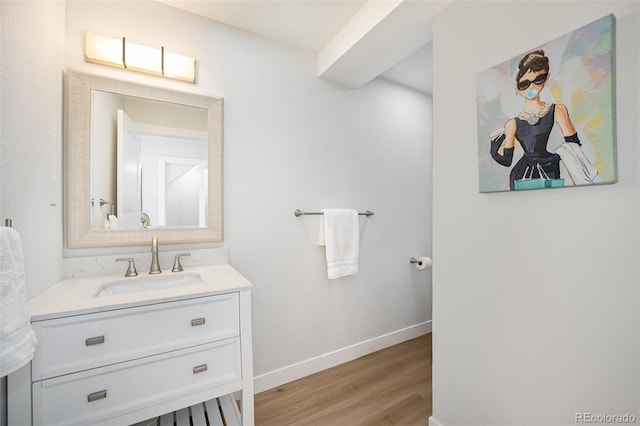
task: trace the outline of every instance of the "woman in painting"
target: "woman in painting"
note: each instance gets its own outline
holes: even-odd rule
[[[570,121],[567,109],[564,105],[546,103],[540,100],[540,93],[549,78],[549,60],[543,50],[536,50],[525,55],[520,61],[516,81],[516,93],[524,98],[524,107],[517,117],[511,119],[505,124],[504,133],[496,135],[492,133],[490,152],[493,159],[500,164],[508,168],[512,162],[515,142],[516,138],[524,150],[524,155],[515,165],[510,173],[510,189],[515,189],[515,180],[544,178],[555,179],[560,179],[560,155],[547,151],[547,143],[554,123],[558,123],[563,134],[566,142],[581,145],[576,130]]]

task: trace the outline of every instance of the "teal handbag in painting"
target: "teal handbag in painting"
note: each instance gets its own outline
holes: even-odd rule
[[[527,166],[522,179],[515,180],[514,185],[514,190],[527,190],[532,189],[555,188],[564,186],[564,179],[550,179],[546,173],[538,163],[536,166],[540,176],[539,178],[533,178],[533,167]]]
[[[545,182],[545,188],[555,188],[564,187],[564,181],[563,177],[558,179],[546,179]]]

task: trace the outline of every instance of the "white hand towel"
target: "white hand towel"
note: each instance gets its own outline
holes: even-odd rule
[[[6,227],[0,227],[0,377],[5,376],[19,369],[32,359],[37,343],[35,335],[31,327],[26,294],[26,288],[23,255],[20,237],[16,230]]]
[[[325,246],[326,254],[328,279],[334,279],[344,276],[353,275],[358,272],[359,242],[359,232],[358,211],[351,209],[324,209],[321,216],[319,238],[318,245]]]

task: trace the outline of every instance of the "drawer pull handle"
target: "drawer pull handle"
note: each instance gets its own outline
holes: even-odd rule
[[[193,367],[193,374],[198,374],[207,371],[207,364],[203,364],[201,365],[200,365]]]
[[[199,318],[191,320],[191,325],[194,326],[204,325],[205,323],[205,318]]]
[[[85,341],[86,346],[97,345],[95,344],[100,344],[104,343],[104,336],[97,336],[95,337],[87,338]]]
[[[87,398],[88,402],[92,402],[97,400],[102,399],[107,397],[107,392],[106,389],[89,394]]]

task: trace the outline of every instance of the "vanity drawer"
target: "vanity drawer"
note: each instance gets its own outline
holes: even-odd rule
[[[240,338],[232,338],[226,340],[110,366],[54,378],[33,383],[34,426],[75,425],[92,425],[101,423],[110,424],[109,420],[137,410],[211,388],[241,380],[240,349]]]
[[[239,332],[239,301],[238,292],[221,295],[199,298],[182,301],[156,304],[36,322],[31,323],[39,341],[32,365],[33,381],[40,380],[107,365],[238,336]]]

